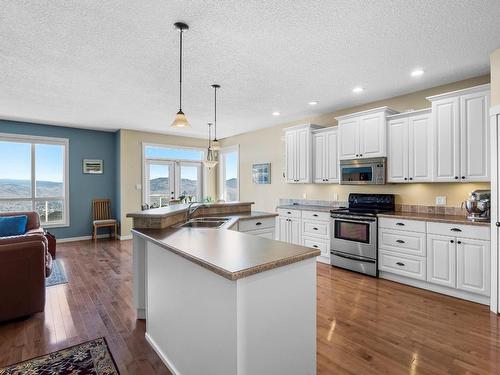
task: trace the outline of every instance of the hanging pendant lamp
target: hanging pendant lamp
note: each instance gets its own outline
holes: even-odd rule
[[[215,151],[219,151],[221,147],[219,142],[217,139],[217,91],[220,87],[220,85],[216,84],[212,84],[214,85],[210,85],[214,88],[214,138],[212,142],[211,149]]]
[[[217,161],[215,157],[214,153],[211,147],[211,129],[212,123],[208,123],[208,147],[206,157],[204,161],[203,159],[203,164],[208,168],[210,169],[216,166],[218,162]]]
[[[183,38],[183,32],[189,29],[188,25],[182,22],[176,22],[174,25],[175,29],[179,31],[180,38],[179,71],[179,110],[175,116],[174,120],[171,125],[171,127],[178,128],[191,128],[187,118],[182,110],[182,54],[183,50],[182,46]]]

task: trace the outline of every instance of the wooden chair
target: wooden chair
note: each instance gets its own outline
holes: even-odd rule
[[[92,201],[93,211],[93,229],[92,236],[93,240],[97,240],[97,232],[99,228],[110,227],[110,238],[114,227],[114,238],[117,239],[117,220],[110,217],[110,199],[95,199]]]

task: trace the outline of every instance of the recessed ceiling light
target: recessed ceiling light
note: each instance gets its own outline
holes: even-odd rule
[[[314,106],[318,104],[320,102],[316,101],[312,101],[308,103],[309,105]]]
[[[274,116],[279,116],[280,114],[280,112],[276,111],[271,114]]]
[[[353,90],[354,93],[360,93],[364,91],[364,88],[362,87],[355,87]]]
[[[411,72],[411,76],[414,77],[418,77],[423,75],[424,73],[425,72],[421,69],[416,69]]]

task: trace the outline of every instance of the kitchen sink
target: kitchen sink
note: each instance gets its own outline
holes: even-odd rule
[[[196,228],[219,228],[230,220],[229,218],[203,217],[192,219],[184,223],[175,226],[181,228],[181,227]]]

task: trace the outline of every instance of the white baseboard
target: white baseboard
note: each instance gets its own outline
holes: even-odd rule
[[[80,241],[89,240],[93,239],[92,238],[91,234],[86,236],[73,237],[63,238],[58,238],[56,239],[58,243],[71,242]],[[109,238],[109,235],[107,234],[99,234],[97,237],[98,239],[103,238]]]
[[[129,240],[133,239],[133,238],[132,234],[127,234],[129,235],[121,235],[123,236],[118,235],[118,239],[121,240]]]
[[[157,354],[165,365],[173,375],[180,375],[180,373],[179,372],[168,358],[164,352],[160,349],[156,343],[151,337],[148,332],[147,333],[146,331],[145,336],[146,341],[150,344],[153,349]]]
[[[326,257],[322,255],[316,257],[317,262],[323,263],[326,264],[331,264],[331,260],[330,257]]]

